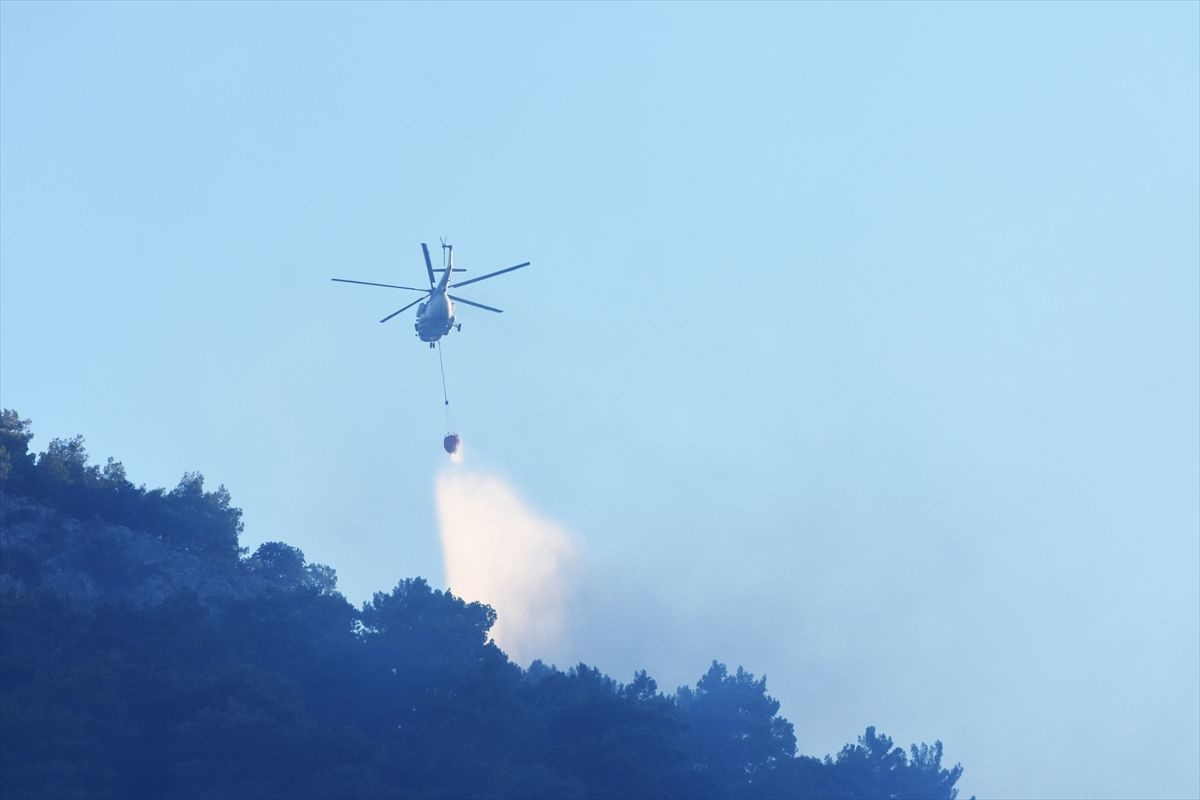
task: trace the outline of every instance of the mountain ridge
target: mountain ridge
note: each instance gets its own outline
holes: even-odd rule
[[[334,568],[307,562],[302,551],[283,542],[266,542],[250,555],[239,543],[241,516],[224,487],[206,492],[202,475],[188,472],[173,491],[133,486],[119,461],[89,466],[82,437],[53,440],[42,454],[30,453],[31,426],[14,411],[3,410],[0,424],[0,797],[529,797],[954,798],[962,767],[942,768],[942,743],[901,749],[873,728],[833,757],[796,756],[795,733],[761,678],[714,661],[696,684],[665,695],[643,670],[624,684],[583,663],[563,671],[535,660],[526,670],[511,662],[488,636],[497,612],[410,577],[355,608],[337,590]]]

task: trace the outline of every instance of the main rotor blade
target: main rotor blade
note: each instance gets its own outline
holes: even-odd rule
[[[380,324],[387,321],[420,302],[424,298],[418,298],[418,299],[380,320]]]
[[[337,282],[342,282],[354,284],[366,285],[409,290],[422,292],[426,292],[429,290],[413,287],[385,284],[346,279],[333,278],[330,280]]]
[[[453,301],[480,308],[498,313],[503,313],[501,309],[496,308],[479,303],[471,301],[452,295],[446,295]]]
[[[422,242],[421,245],[424,255],[424,257],[427,268],[430,285],[433,288],[435,281],[430,254],[426,243]]]
[[[450,288],[455,288],[468,285],[492,277],[525,267],[530,265],[531,262],[525,262],[517,265],[490,273],[462,282],[450,284]]]

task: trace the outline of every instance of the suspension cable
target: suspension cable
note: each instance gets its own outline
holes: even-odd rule
[[[439,365],[441,372],[441,376],[442,380],[444,401],[445,406],[449,406],[445,375],[444,364],[440,344],[440,340],[437,345],[437,350],[439,358]]]

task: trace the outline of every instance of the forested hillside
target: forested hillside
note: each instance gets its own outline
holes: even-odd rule
[[[780,716],[763,678],[714,662],[694,686],[666,694],[642,671],[623,684],[582,663],[564,671],[535,661],[527,670],[511,662],[488,637],[496,612],[409,577],[356,609],[338,592],[333,568],[307,563],[300,549],[271,542],[249,554],[239,546],[241,516],[224,487],[207,492],[200,474],[187,474],[171,491],[132,485],[119,461],[89,466],[82,438],[53,441],[36,457],[30,450],[30,423],[5,409],[0,427],[0,794],[3,798],[198,797],[258,798],[663,797],[694,798],[954,798],[961,767],[943,768],[941,742],[902,750],[872,728],[832,757],[797,756],[792,723]]]

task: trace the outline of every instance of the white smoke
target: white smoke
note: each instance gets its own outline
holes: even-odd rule
[[[569,533],[558,524],[543,517],[528,506],[504,480],[496,476],[457,468],[440,474],[436,481],[436,502],[448,589],[467,600],[484,602],[496,609],[498,620],[491,633],[496,642],[514,661],[524,664],[535,658],[550,660],[564,651],[568,610],[574,579],[576,552]]]

